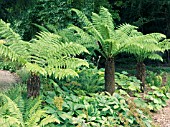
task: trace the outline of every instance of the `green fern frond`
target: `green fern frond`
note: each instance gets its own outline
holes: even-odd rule
[[[87,27],[93,27],[92,23],[89,21],[85,14],[77,9],[72,8],[71,11],[75,12],[77,14],[81,21],[83,21],[83,24]]]
[[[49,32],[51,32],[43,26],[39,25],[35,23],[32,23],[33,25],[40,29],[40,31]]]
[[[58,68],[66,68],[75,69],[80,66],[84,66],[89,67],[88,62],[84,60],[78,58],[74,58],[66,57],[67,58],[55,59],[49,59],[48,62],[50,66],[51,64],[51,67]]]
[[[34,127],[38,126],[38,123],[43,115],[45,114],[45,111],[43,110],[38,110],[34,113],[30,115],[32,116],[25,122],[26,127]]]
[[[20,124],[23,125],[23,117],[21,112],[20,111],[20,110],[16,104],[16,103],[13,102],[10,98],[3,94],[0,94],[0,99],[1,97],[3,101],[4,99],[5,104],[4,105],[0,107],[0,111],[1,109],[5,110],[1,112],[5,112],[7,109],[9,111],[9,115],[5,116],[8,118],[4,120],[6,120],[10,123],[11,122],[15,122]],[[3,118],[3,114],[1,114],[0,118],[2,118]],[[9,121],[12,120],[14,121]],[[2,120],[4,119],[0,119]]]
[[[20,35],[16,33],[10,28],[10,24],[9,23],[5,23],[1,18],[0,21],[0,38],[6,39],[7,42],[17,43],[17,42],[21,41],[21,39]]]
[[[45,68],[47,72],[49,75],[50,76],[54,75],[54,77],[59,79],[59,80],[64,78],[67,77],[71,76],[74,77],[78,77],[78,74],[72,69],[57,69],[49,67],[47,67]]]
[[[91,48],[98,49],[99,48],[97,44],[98,43],[94,43],[98,41],[94,38],[94,37],[90,35],[86,32],[78,27],[73,25],[72,25],[67,28],[74,31],[74,35],[76,39],[75,42],[84,46],[87,48]]]
[[[48,75],[47,74],[44,68],[41,67],[37,64],[35,64],[27,62],[25,65],[27,70],[31,72],[37,73],[38,74],[42,74],[44,76]]]
[[[158,42],[166,38],[166,35],[159,33],[150,33],[152,34],[147,34],[144,36],[151,36],[151,38],[153,38]]]
[[[115,27],[114,26],[114,25],[111,13],[110,14],[107,8],[101,7],[100,10],[99,14],[102,20],[102,23],[106,25],[104,26],[108,26],[109,28],[109,30],[110,28],[112,32],[113,31]]]
[[[42,119],[39,125],[41,127],[46,125],[50,123],[56,123],[60,124],[60,120],[59,120],[52,115],[47,115],[45,119],[44,117],[43,121]]]
[[[2,44],[0,44],[0,55],[10,59],[12,61],[17,61],[19,58],[19,56],[15,53],[12,51],[7,47]]]
[[[48,32],[42,32],[38,33],[38,35],[36,35],[38,41],[42,42],[51,43],[57,43],[55,44],[60,43],[61,43],[61,37],[59,35]]]
[[[15,126],[19,127],[19,126],[23,127],[19,120],[16,118],[12,117],[8,115],[6,116],[5,117],[5,118],[0,117],[0,123],[1,127],[6,127]]]
[[[84,28],[95,37],[97,37],[97,41],[98,40],[101,42],[103,42],[103,38],[99,32],[100,31],[97,31],[93,25],[88,19],[85,14],[77,9],[70,9],[75,12],[79,18],[83,23],[84,24]]]
[[[135,31],[138,27],[128,24],[124,23],[126,24],[119,25],[117,28],[118,31],[121,31],[127,35],[130,36],[133,31],[134,33],[134,29]]]
[[[163,60],[161,56],[157,54],[151,54],[147,57],[150,59],[155,60],[159,60],[163,62]]]

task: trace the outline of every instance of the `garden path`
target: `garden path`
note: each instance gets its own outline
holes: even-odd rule
[[[15,74],[11,73],[8,71],[0,70],[0,91],[4,91],[3,90],[8,88],[12,85],[11,84],[17,83],[19,80],[19,79]]]
[[[170,100],[167,101],[167,106],[165,107],[161,110],[156,113],[151,114],[153,115],[153,119],[157,124],[158,125],[161,127],[170,127]]]

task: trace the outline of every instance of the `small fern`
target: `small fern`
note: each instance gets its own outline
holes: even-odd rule
[[[4,104],[0,105],[0,125],[3,127],[13,126],[20,127],[39,127],[44,126],[48,124],[53,122],[58,123],[60,123],[61,122],[52,115],[50,117],[47,113],[46,115],[46,111],[41,109],[41,100],[39,99],[34,99],[37,101],[31,100],[24,100],[21,96],[21,94],[17,94],[19,95],[19,99],[20,101],[15,102],[17,99],[18,101],[17,97],[14,101],[10,99],[9,97],[4,94],[0,94],[0,99],[2,100],[1,104],[2,103]],[[30,106],[26,107],[25,106],[28,101]],[[17,103],[18,103],[20,104],[18,105]],[[22,103],[22,107],[21,105]],[[24,110],[21,110],[22,109]]]

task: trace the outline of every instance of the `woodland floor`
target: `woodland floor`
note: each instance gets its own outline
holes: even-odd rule
[[[153,119],[156,123],[158,127],[170,127],[170,100],[167,101],[167,106],[165,107],[161,110],[156,113],[152,113]],[[11,88],[11,84],[17,83],[19,80],[19,79],[16,75],[11,73],[8,71],[6,71],[0,70],[0,91],[2,91],[9,88],[10,86]]]

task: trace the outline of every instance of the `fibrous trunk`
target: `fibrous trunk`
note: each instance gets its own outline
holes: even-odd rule
[[[33,97],[34,98],[38,96],[39,96],[40,88],[40,77],[34,73],[31,73],[31,75],[27,82],[27,96],[28,98]]]
[[[142,62],[138,62],[137,65],[137,69],[136,67],[137,71],[137,75],[136,73],[137,80],[138,79],[142,82],[141,85],[141,91],[144,92],[145,88],[145,84],[146,72],[146,68],[144,63]]]
[[[105,64],[105,90],[111,94],[113,94],[115,90],[115,76],[114,78],[115,71],[114,62],[114,58],[107,58]]]

